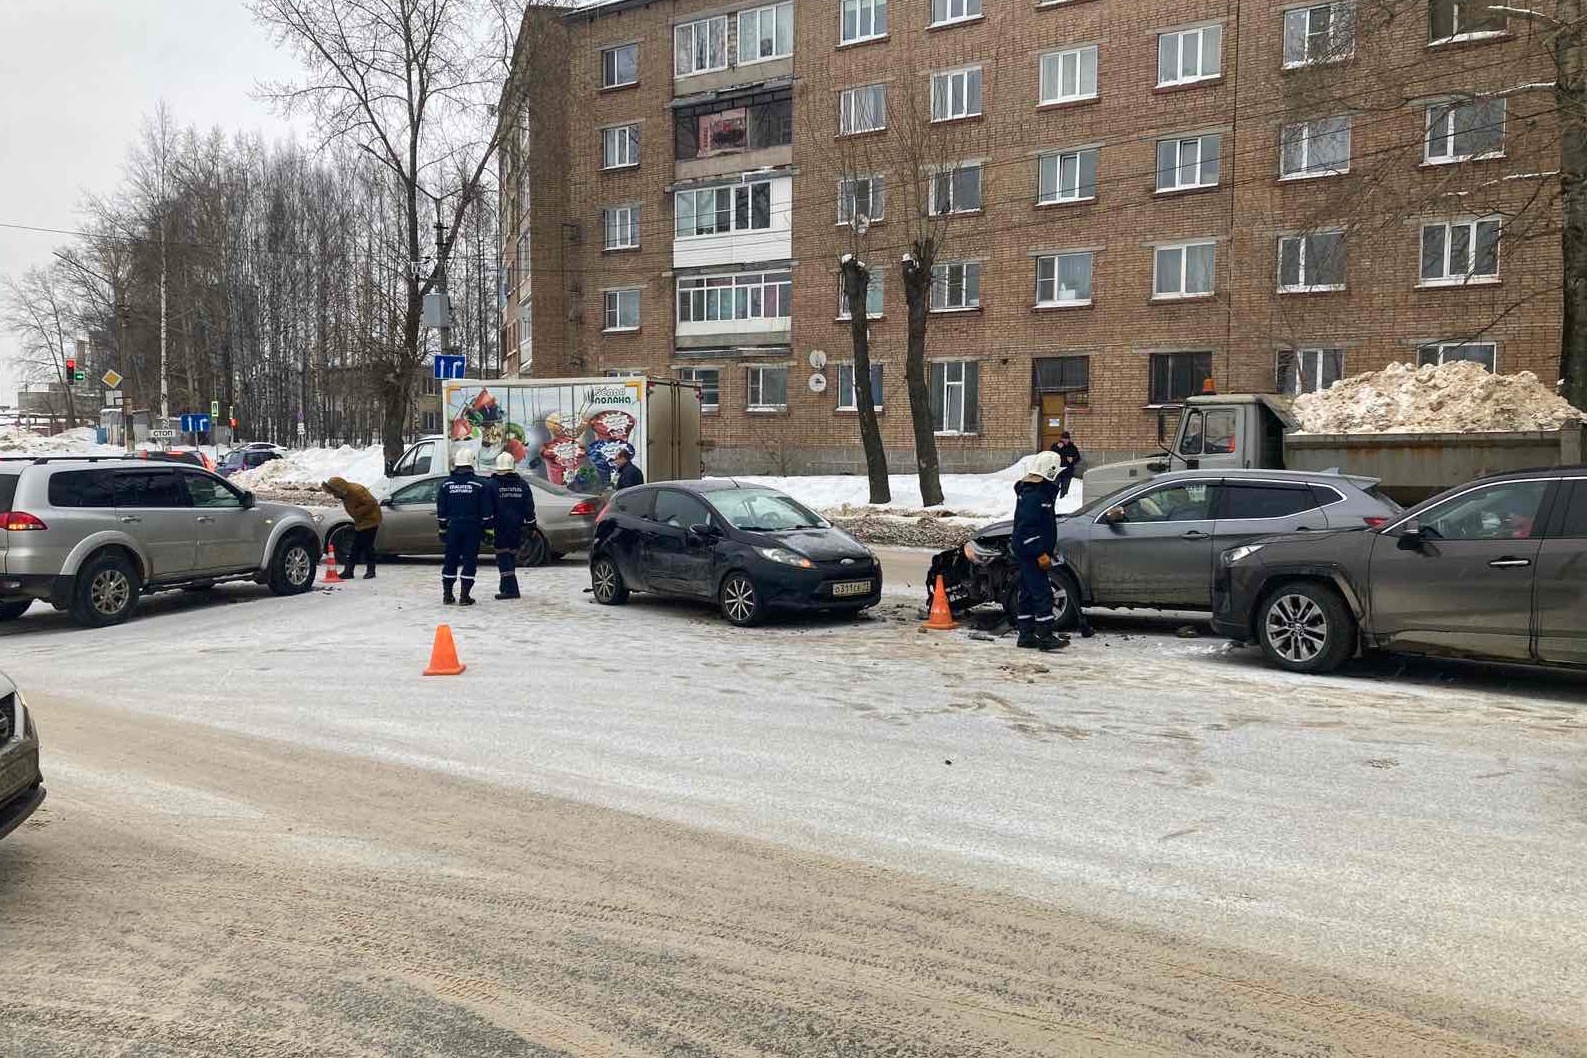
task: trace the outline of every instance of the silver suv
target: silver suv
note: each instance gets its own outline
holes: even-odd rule
[[[36,600],[45,600],[83,625],[98,626],[126,621],[142,594],[177,588],[202,589],[224,581],[251,580],[268,585],[278,595],[298,594],[312,589],[322,545],[317,518],[301,507],[261,502],[218,476],[198,468],[109,457],[0,458],[0,621],[16,620]]]

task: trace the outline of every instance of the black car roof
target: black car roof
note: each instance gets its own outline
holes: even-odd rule
[[[695,480],[685,480],[654,482],[647,483],[644,488],[672,487],[698,493],[703,493],[753,488],[761,488],[765,489],[771,487],[752,483],[741,483],[731,478],[706,478]]]

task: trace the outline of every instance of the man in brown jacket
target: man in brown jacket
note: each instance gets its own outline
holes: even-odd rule
[[[382,519],[381,508],[371,493],[363,486],[340,477],[334,477],[321,484],[323,490],[341,501],[347,514],[353,519],[354,537],[351,553],[340,557],[344,567],[339,574],[345,578],[352,578],[360,558],[366,563],[365,579],[375,578],[374,542]]]

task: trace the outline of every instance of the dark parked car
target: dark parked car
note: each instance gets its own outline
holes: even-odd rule
[[[1587,466],[1493,476],[1460,486],[1427,501],[1380,528],[1362,531],[1271,537],[1250,542],[1224,553],[1216,591],[1214,627],[1239,642],[1255,640],[1274,664],[1296,672],[1324,672],[1337,668],[1362,648],[1483,659],[1587,667]]]
[[[597,602],[607,605],[624,603],[632,590],[713,601],[731,624],[750,627],[774,610],[859,611],[879,602],[883,572],[874,552],[780,491],[723,479],[641,485],[618,492],[598,517],[591,553],[592,589]]]
[[[8,678],[0,673],[0,839],[8,834],[28,818],[44,799],[45,795],[40,769],[38,736],[21,693]]]
[[[284,458],[280,452],[266,448],[239,448],[231,451],[221,461],[216,469],[221,476],[228,477],[239,471],[255,469],[271,461]]]
[[[1402,508],[1377,491],[1375,479],[1320,472],[1227,469],[1184,471],[1160,475],[1094,499],[1072,514],[1058,516],[1057,540],[1062,562],[1051,570],[1057,625],[1063,631],[1078,626],[1078,606],[1123,606],[1186,610],[1212,610],[1212,587],[1220,552],[1254,537],[1292,531],[1312,533],[1341,528],[1359,529],[1391,520]],[[943,574],[951,608],[959,610],[983,603],[1001,603],[1012,619],[1018,570],[1008,551],[1013,523],[1001,522],[987,527],[962,548],[943,552],[933,560],[927,592]]]

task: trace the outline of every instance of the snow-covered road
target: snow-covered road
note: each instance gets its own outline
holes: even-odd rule
[[[890,595],[874,618],[848,622],[804,620],[737,632],[700,607],[638,598],[622,609],[594,606],[582,567],[572,562],[526,575],[523,602],[442,611],[433,564],[385,565],[378,579],[282,600],[253,587],[152,598],[129,626],[84,632],[44,609],[0,630],[0,663],[25,689],[455,773],[1029,896],[1339,972],[1556,1021],[1587,1025],[1587,882],[1580,868],[1587,845],[1582,772],[1587,726],[1581,679],[1374,662],[1339,678],[1290,678],[1212,639],[1178,640],[1161,620],[1117,616],[1061,656],[1038,657],[968,635],[916,631],[917,590]],[[468,672],[452,679],[421,679],[436,621],[450,619]]]

